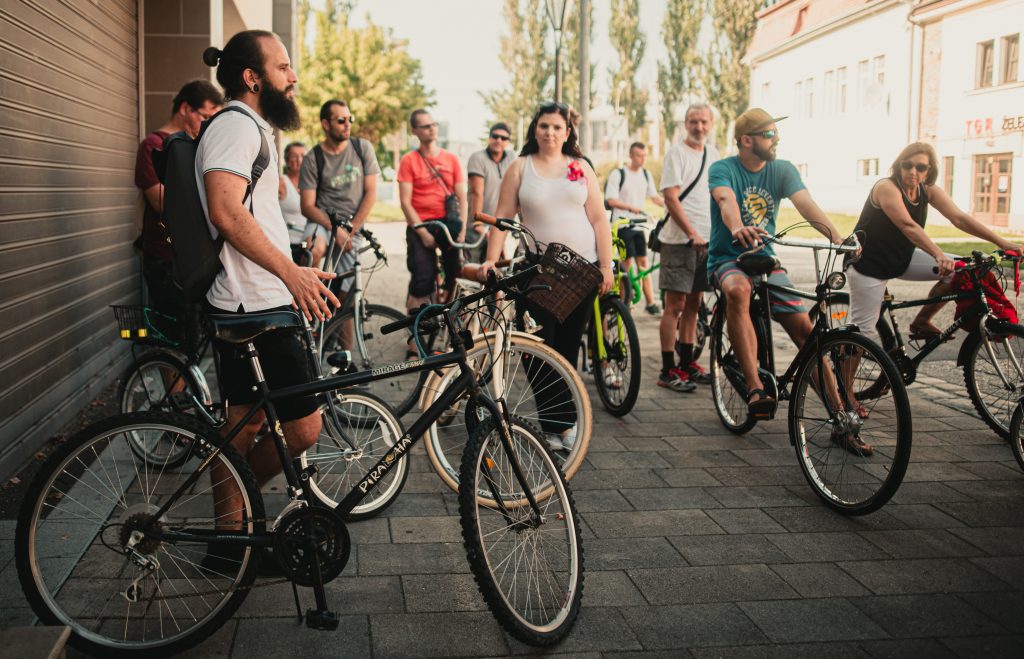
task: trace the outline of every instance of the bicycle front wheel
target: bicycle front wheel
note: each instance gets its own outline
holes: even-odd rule
[[[623,416],[632,410],[638,397],[641,381],[641,360],[639,339],[635,323],[626,305],[618,297],[606,296],[600,300],[600,321],[605,350],[605,359],[600,359],[595,328],[591,326],[590,333],[593,349],[593,372],[599,397],[607,411],[616,416]]]
[[[329,409],[323,409],[323,426],[316,444],[300,456],[301,467],[317,464],[318,473],[310,482],[310,491],[325,506],[335,508],[404,434],[404,429],[385,402],[374,396],[359,392],[341,392],[332,402],[334,413]],[[408,458],[401,458],[377,483],[361,502],[345,517],[350,520],[364,519],[377,515],[390,505],[403,489],[408,473]]]
[[[748,432],[756,423],[756,419],[749,414],[746,396],[747,387],[737,358],[730,342],[726,325],[725,298],[721,296],[715,308],[711,323],[711,333],[709,346],[710,356],[709,360],[712,379],[712,395],[716,411],[723,425],[731,432],[741,434]]]
[[[857,332],[831,331],[819,337],[817,348],[799,367],[794,381],[789,409],[789,429],[803,473],[814,491],[828,506],[847,514],[865,514],[876,510],[888,501],[902,482],[911,453],[912,431],[911,412],[905,386],[895,365],[877,344]],[[870,389],[876,392],[871,398],[858,399],[855,394]]]
[[[1022,425],[1024,425],[1024,404],[1018,402],[1014,409],[1012,416],[1009,430],[1010,442],[1014,455],[1021,469],[1024,470],[1024,437],[1022,437]]]
[[[21,585],[33,610],[45,624],[70,626],[73,646],[96,656],[162,656],[182,651],[202,641],[228,620],[243,601],[255,577],[254,548],[240,543],[264,532],[264,510],[258,484],[247,463],[228,445],[212,459],[209,471],[188,488],[159,519],[154,516],[203,461],[189,461],[190,468],[178,471],[137,457],[130,446],[133,435],[166,435],[170,444],[186,444],[198,455],[208,455],[217,431],[184,414],[140,413],[109,418],[79,432],[45,462],[22,503],[16,533],[16,564]],[[213,534],[238,536],[239,544],[169,540],[162,534],[185,531],[202,538]]]
[[[462,473],[466,475],[459,487],[460,518],[467,555],[475,580],[491,611],[502,626],[514,637],[527,644],[541,646],[556,643],[569,632],[579,612],[584,580],[584,567],[578,516],[569,488],[539,432],[522,419],[511,419],[511,447],[504,447],[494,420],[487,416],[474,430],[462,459]],[[527,490],[535,494],[541,516],[536,515],[526,496]],[[499,502],[495,507],[482,504],[478,492],[490,492],[489,500]],[[521,470],[522,480],[516,474],[515,463]]]
[[[341,316],[335,316],[324,329],[322,360],[322,367],[326,376],[337,375],[339,368],[330,364],[330,355],[342,350],[350,351],[354,365],[358,370],[368,370],[379,366],[395,364],[405,361],[407,352],[410,348],[408,330],[384,335],[380,329],[389,323],[407,318],[405,314],[395,309],[375,304],[367,304],[362,311],[352,310]],[[385,401],[399,417],[408,412],[416,402],[425,377],[423,373],[414,372],[367,383],[366,390]],[[356,331],[360,332],[362,341],[357,341]]]
[[[1024,325],[999,323],[994,331],[981,327],[969,334],[962,345],[959,361],[962,365],[965,385],[974,407],[988,426],[1004,439],[1010,439],[1009,426],[1014,409],[1024,390]]]

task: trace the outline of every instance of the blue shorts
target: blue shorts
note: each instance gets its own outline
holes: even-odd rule
[[[769,289],[769,295],[772,317],[785,314],[805,313],[802,298],[785,292]],[[711,272],[711,282],[716,290],[721,291],[721,285],[724,280],[733,276],[744,276],[753,286],[753,279],[739,268],[735,260],[729,260],[719,263]],[[768,283],[789,288],[795,288],[788,276],[785,269],[781,267],[772,271],[767,278]]]

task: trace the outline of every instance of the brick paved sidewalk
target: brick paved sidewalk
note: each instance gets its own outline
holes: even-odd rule
[[[585,467],[571,483],[582,516],[587,573],[582,612],[572,635],[549,653],[579,656],[752,657],[1023,656],[1024,646],[1024,478],[1007,446],[970,413],[958,374],[944,383],[932,374],[911,388],[915,434],[911,463],[900,491],[885,508],[864,518],[844,518],[821,505],[804,481],[786,433],[785,414],[741,437],[726,433],[715,416],[708,387],[688,395],[657,388],[657,320],[638,311],[645,365],[643,389],[635,410],[621,420],[604,413],[594,392],[596,432]],[[288,586],[254,590],[235,618],[199,649],[195,656],[491,656],[537,653],[504,635],[475,589],[460,541],[456,498],[430,470],[421,446],[417,445],[406,490],[383,517],[349,525],[355,547],[344,575],[328,586],[331,604],[345,616],[337,633],[310,632],[296,622]],[[0,583],[4,590],[0,622],[10,624],[26,614],[10,561],[11,527],[1,526]],[[405,283],[399,254],[384,285],[394,294]]]

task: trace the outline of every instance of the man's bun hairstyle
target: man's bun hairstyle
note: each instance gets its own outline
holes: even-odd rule
[[[236,98],[249,91],[243,79],[244,70],[251,69],[262,77],[264,73],[264,57],[261,40],[265,38],[277,38],[274,33],[263,30],[250,30],[236,33],[221,50],[210,46],[203,51],[203,61],[207,66],[217,67],[216,78],[228,99]]]

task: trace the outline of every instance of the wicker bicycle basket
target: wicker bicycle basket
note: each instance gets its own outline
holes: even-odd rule
[[[541,271],[531,282],[531,286],[541,284],[550,286],[550,290],[536,290],[529,293],[528,297],[531,302],[553,315],[561,323],[596,289],[602,279],[601,271],[587,260],[565,245],[558,243],[549,243],[540,261]]]

